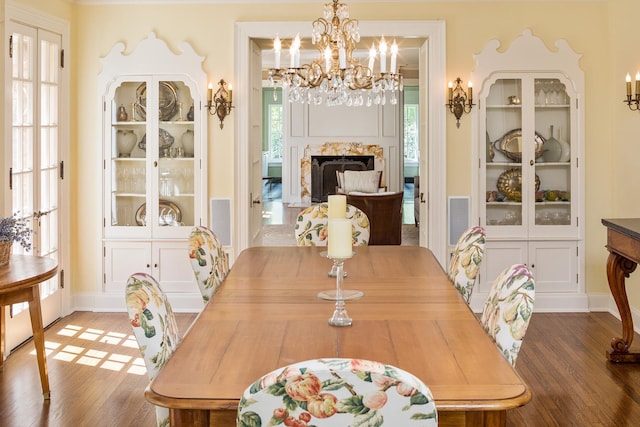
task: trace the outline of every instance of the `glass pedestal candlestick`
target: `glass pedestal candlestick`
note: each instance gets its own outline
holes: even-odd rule
[[[334,260],[336,268],[336,287],[335,291],[325,291],[318,294],[320,298],[331,300],[335,300],[335,308],[332,317],[328,319],[328,323],[333,326],[349,326],[352,324],[352,320],[348,314],[345,305],[345,301],[349,299],[354,299],[362,297],[365,294],[361,291],[345,290],[342,289],[342,284],[344,277],[343,271],[345,258],[335,258]]]
[[[328,273],[329,277],[336,277],[337,279],[338,264],[341,264],[342,278],[347,277],[347,274],[344,270],[344,260],[351,258],[355,255],[355,251],[351,256],[343,258],[330,258],[333,262],[331,271]],[[342,281],[340,282],[341,294],[340,299],[346,301],[361,298],[364,294],[364,292],[357,290],[346,290],[342,289]],[[317,296],[322,299],[335,301],[338,299],[337,288],[335,289],[319,292]],[[320,256],[329,258],[327,250],[320,252]]]
[[[337,261],[335,260],[333,260],[332,266],[330,271],[328,272],[328,276],[331,277],[336,277],[337,275]],[[347,272],[345,271],[343,271],[343,276],[346,277],[347,277]]]

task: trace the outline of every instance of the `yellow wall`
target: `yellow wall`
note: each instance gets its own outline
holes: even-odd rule
[[[582,166],[586,172],[586,214],[585,218],[587,291],[591,293],[608,293],[605,271],[607,253],[604,247],[606,234],[600,218],[640,216],[636,159],[640,158],[640,113],[630,112],[623,103],[625,74],[640,69],[640,35],[624,25],[633,25],[632,17],[640,15],[640,3],[636,0],[610,0],[577,2],[460,2],[350,3],[351,16],[362,20],[445,20],[447,28],[447,78],[452,79],[458,76],[467,81],[475,65],[473,55],[480,52],[488,40],[498,39],[503,49],[527,27],[553,50],[556,39],[565,39],[575,51],[582,54],[580,64],[585,73],[585,153]],[[99,58],[105,55],[116,42],[124,42],[129,51],[151,31],[174,48],[183,40],[189,41],[199,54],[206,56],[204,67],[211,80],[223,77],[230,79],[234,73],[234,22],[241,21],[309,21],[321,15],[322,0],[316,3],[249,4],[135,5],[71,5],[72,51],[72,150],[75,154],[71,172],[74,177],[72,223],[78,225],[72,232],[73,254],[72,285],[75,292],[98,291],[101,203],[99,106],[96,79],[100,71]],[[459,130],[455,126],[455,121],[450,114],[447,123],[447,194],[452,195],[470,195],[473,169],[471,163],[471,119],[463,117]],[[209,128],[209,197],[233,197],[233,119],[233,113],[226,121],[222,131],[211,122]],[[640,279],[632,277],[631,304],[640,308]],[[32,0],[27,2],[53,14],[52,0]]]

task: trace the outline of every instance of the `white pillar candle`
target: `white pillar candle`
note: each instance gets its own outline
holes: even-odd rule
[[[328,254],[329,258],[347,258],[352,256],[352,227],[351,220],[336,218],[328,220]]]
[[[346,195],[328,195],[328,219],[340,218],[342,219],[346,218]]]
[[[346,69],[346,52],[344,47],[340,47],[342,48],[339,48],[339,65],[340,69]]]

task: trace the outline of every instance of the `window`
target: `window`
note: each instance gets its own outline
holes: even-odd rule
[[[284,125],[282,98],[281,94],[274,96],[275,88],[263,88],[263,149],[267,161],[282,162],[282,157]]]
[[[273,160],[282,161],[282,156],[283,128],[284,128],[283,117],[283,109],[282,105],[270,104],[268,112],[268,144],[269,160]]]
[[[404,104],[404,161],[417,162],[419,159],[419,105],[415,104]]]
[[[418,163],[419,159],[419,152],[420,140],[419,133],[420,127],[419,90],[419,86],[404,86],[404,113],[403,134],[404,144],[404,160],[405,164]]]

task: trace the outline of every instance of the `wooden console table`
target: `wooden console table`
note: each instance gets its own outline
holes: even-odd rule
[[[5,306],[22,302],[28,302],[34,341],[44,399],[49,399],[50,391],[44,345],[44,335],[40,301],[39,284],[55,275],[57,271],[57,261],[51,258],[25,255],[12,255],[8,264],[0,267],[0,371],[3,367],[4,358],[5,314]]]
[[[640,217],[631,219],[602,219],[602,224],[607,227],[607,248],[610,253],[607,262],[607,276],[610,289],[620,314],[623,330],[622,338],[614,337],[611,342],[611,347],[606,354],[609,361],[616,362],[640,362],[640,353],[630,351],[634,335],[633,321],[626,292],[625,280],[636,268],[640,260]]]

